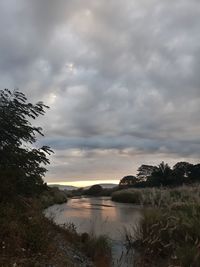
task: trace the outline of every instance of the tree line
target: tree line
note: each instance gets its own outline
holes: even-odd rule
[[[146,165],[142,165],[138,168],[138,172],[136,176],[131,175],[123,177],[120,181],[119,186],[123,187],[127,187],[131,186],[136,187],[147,187],[176,186],[180,186],[184,184],[188,185],[191,184],[200,182],[200,164],[192,164],[188,162],[178,162],[171,168],[167,163],[161,162],[158,166]]]

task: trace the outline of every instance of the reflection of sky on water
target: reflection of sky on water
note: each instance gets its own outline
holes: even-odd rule
[[[79,198],[69,199],[68,203],[60,205],[55,205],[47,209],[46,214],[54,218],[54,219],[57,224],[62,224],[66,223],[73,222],[77,228],[77,232],[93,232],[98,235],[101,234],[106,234],[111,238],[115,240],[121,240],[124,228],[128,228],[128,229],[137,223],[140,217],[140,208],[131,204],[125,204],[112,202],[108,197],[103,197],[101,198]]]

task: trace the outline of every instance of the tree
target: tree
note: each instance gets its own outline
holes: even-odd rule
[[[176,163],[173,167],[173,170],[176,174],[185,178],[189,178],[191,174],[191,170],[193,166],[193,164],[186,162],[180,162]]]
[[[163,162],[161,162],[155,169],[152,173],[151,177],[148,178],[147,182],[152,186],[165,186],[170,184],[171,182],[171,177],[172,171],[168,164],[166,164]]]
[[[173,167],[172,175],[174,183],[174,185],[182,185],[184,183],[190,183],[191,181],[191,173],[193,165],[193,164],[186,162],[177,162]]]
[[[92,185],[87,191],[86,193],[89,195],[93,195],[94,196],[99,195],[102,191],[103,189],[101,185],[95,184],[97,185]]]
[[[132,186],[136,184],[137,180],[137,178],[135,176],[130,175],[123,177],[120,181],[119,186],[121,187],[128,186],[126,187],[131,186]]]
[[[195,164],[197,165],[193,165],[191,169],[190,176],[191,183],[192,182],[200,182],[200,164]]]
[[[47,171],[45,167],[49,162],[47,155],[52,152],[49,147],[45,146],[39,148],[33,147],[37,139],[37,135],[42,135],[42,128],[33,126],[29,120],[30,119],[35,120],[39,115],[44,115],[46,106],[41,102],[34,104],[28,102],[26,96],[22,93],[16,90],[12,91],[5,89],[0,91],[0,177],[1,187],[0,191],[1,197],[14,194],[31,195],[39,192],[44,187],[44,183],[42,178]]]
[[[137,177],[138,181],[146,181],[152,174],[157,168],[156,166],[148,165],[142,164],[144,165],[142,165],[138,168],[138,172]]]

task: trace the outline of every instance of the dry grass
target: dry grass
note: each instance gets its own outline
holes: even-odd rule
[[[182,188],[168,190],[148,189],[148,191],[142,190],[143,195],[140,203],[151,205],[143,211],[143,216],[139,225],[133,229],[133,233],[126,232],[127,247],[130,249],[135,248],[139,251],[138,266],[143,267],[167,267],[171,266],[188,267],[200,267],[200,192],[199,187],[180,187]]]
[[[185,186],[184,186],[172,189],[167,188],[165,189],[154,188],[138,189],[129,188],[131,189],[126,189],[114,192],[112,195],[112,199],[113,201],[143,205],[148,205],[161,207],[167,207],[172,204],[177,205],[180,203],[196,203],[199,201],[200,197],[200,186],[190,186],[192,187]]]

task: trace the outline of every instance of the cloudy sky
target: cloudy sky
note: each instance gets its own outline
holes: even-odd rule
[[[51,157],[51,165],[45,179],[48,182],[65,182],[89,180],[116,180],[127,174],[135,174],[138,167],[142,164],[157,164],[164,160],[172,165],[177,161],[187,160],[195,163],[199,161],[200,155],[200,0],[195,0],[55,0],[0,0],[0,88],[18,88],[26,94],[31,102],[42,100],[52,108],[37,123],[44,127],[45,137],[39,140],[41,144],[50,145],[56,153]]]

